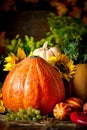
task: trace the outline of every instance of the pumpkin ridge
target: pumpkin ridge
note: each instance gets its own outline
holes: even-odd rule
[[[39,90],[41,91],[41,87],[40,87],[41,86],[38,80],[39,80],[38,71],[37,71],[37,67],[36,67],[36,70],[34,66],[37,66],[37,63],[39,59],[38,57],[37,59],[35,58],[35,60],[34,61],[33,64],[31,64],[31,62],[30,62],[30,67],[32,65],[33,68],[32,69],[34,70],[34,72],[36,72],[37,73],[37,80],[38,82],[37,85],[36,85],[36,83],[34,83],[35,85],[34,86],[37,86],[35,87],[36,89],[34,90],[34,92],[37,91],[34,96],[37,97],[34,99],[34,97],[33,97],[33,100],[35,100],[35,101],[33,101],[33,102],[35,102],[35,104],[32,104],[32,106],[39,109],[39,107],[38,106],[40,106],[41,96],[42,96],[41,92],[39,93]],[[28,106],[26,105],[26,99],[25,99],[24,104],[25,104],[25,109],[27,109]],[[27,77],[29,77],[29,75],[31,75],[32,73],[30,72],[30,74],[28,73],[28,76]],[[36,93],[38,93],[39,96],[35,96],[35,95],[38,95]],[[36,105],[36,104],[38,102],[39,105]],[[30,102],[32,102],[32,101],[28,102],[30,104]],[[35,75],[34,75],[35,78]],[[37,88],[39,88],[37,89]],[[34,57],[33,57],[34,58]],[[26,78],[27,79],[27,78]],[[33,78],[34,79],[34,78]],[[39,89],[39,90],[38,89]]]
[[[64,87],[63,81],[60,76],[58,70],[57,73],[58,73],[57,76],[54,77],[54,74],[51,73],[54,73],[54,69],[55,69],[56,72],[56,69],[54,68],[52,67],[53,70],[51,72],[49,69],[49,65],[48,65],[44,64],[44,66],[49,72],[52,78],[55,80],[56,84],[58,84],[57,87],[60,87],[62,84]],[[60,80],[61,80],[60,84],[61,82],[61,85],[59,85],[57,79],[56,81],[56,77],[58,77],[60,82]],[[60,95],[60,99],[61,97],[63,95]],[[43,66],[42,64],[42,66],[41,69]],[[63,92],[65,93],[64,90]],[[59,91],[58,94],[60,93]],[[48,64],[48,62],[46,63]],[[62,98],[64,98],[63,96]],[[40,65],[40,62],[39,63]],[[58,90],[59,90],[59,89],[58,88]]]
[[[8,96],[10,92],[10,95],[11,96],[5,97],[7,102],[8,102],[8,106],[10,103],[13,109],[14,108],[14,110],[18,109],[13,106],[15,105],[13,102],[13,97],[15,98],[16,102],[17,105],[18,103],[18,107],[21,103],[21,106],[19,106],[24,108],[22,100],[18,100],[19,98],[16,100],[16,97],[17,96],[21,97],[20,96],[24,97],[21,95],[24,93],[20,94],[19,95],[18,91],[16,91],[17,93],[17,95],[15,97],[15,93],[14,96],[13,93],[11,93],[13,90],[14,88],[16,90],[18,90],[18,85],[17,88],[17,89],[15,87],[13,84],[15,84],[17,77],[15,79],[14,73],[12,76],[12,72],[13,74],[15,69],[16,73],[20,74],[19,73],[20,70],[21,70],[25,71],[22,69],[24,67],[22,65],[21,66],[19,69],[19,62],[11,71],[10,73],[11,77],[10,81],[11,83],[11,87],[13,85],[13,89],[12,89],[9,85],[8,88],[10,89],[7,89],[8,93]],[[9,79],[7,77],[9,76],[5,77],[7,78],[7,82],[9,82]],[[24,61],[21,61],[21,64],[22,64],[24,64]],[[23,77],[23,82],[24,80],[24,75]],[[7,105],[6,107],[8,107]],[[25,68],[26,68],[26,67],[25,66]],[[16,68],[17,68],[17,69],[16,70]],[[26,72],[27,72],[27,71],[26,70]],[[11,80],[12,80],[12,81],[11,82]],[[5,86],[5,85],[4,84],[4,86]],[[23,85],[22,84],[22,86],[23,86]],[[20,88],[20,90],[21,90],[21,89]],[[6,94],[5,93],[5,95],[6,95]],[[16,105],[16,107],[17,107],[17,106]]]
[[[41,77],[41,75],[42,73],[40,74],[40,72],[48,71],[43,74],[44,75],[48,73],[48,75],[50,75],[50,77],[49,77],[50,79],[49,80],[52,78],[53,78],[54,81],[55,81],[54,83],[54,88],[56,86],[57,83],[56,80],[55,79],[56,77],[53,76],[52,71],[50,71],[49,66],[50,66],[47,62],[44,64],[44,61],[42,65],[41,62],[40,62],[37,64],[38,74],[39,74],[39,77]],[[64,99],[65,96],[65,91],[63,96],[60,96],[59,100],[56,100],[56,103],[61,100],[61,98]],[[60,91],[58,92],[58,96],[57,93],[55,93],[55,98],[58,97],[60,93]],[[46,99],[43,99],[44,97],[43,97],[42,100],[45,100],[41,102],[46,102]],[[50,107],[50,101],[48,102],[47,104]],[[54,71],[53,65],[51,69]],[[53,90],[50,91],[50,93],[53,93]],[[44,69],[45,68],[45,70],[41,70],[43,68]],[[42,78],[40,78],[40,83]],[[63,80],[60,77],[61,81]],[[47,77],[47,75],[43,77]],[[63,81],[61,85],[63,85]],[[41,66],[41,67],[38,67],[38,66]],[[50,87],[53,87],[50,85]],[[43,106],[44,104],[41,105]],[[41,86],[41,88],[43,87]],[[47,82],[46,82],[47,85]],[[56,81],[56,84],[55,84]],[[56,70],[55,70],[57,72]],[[51,82],[49,81],[49,82]],[[42,85],[42,83],[41,84]],[[61,89],[61,87],[60,88]],[[47,64],[46,63],[47,63]],[[44,66],[44,67],[43,67]],[[44,83],[45,84],[45,83]],[[44,85],[45,86],[45,85]],[[59,86],[58,86],[59,87]],[[51,91],[52,91],[52,92]],[[52,95],[52,94],[51,94]],[[48,103],[49,103],[49,104]]]
[[[39,79],[40,79],[41,91],[42,93],[41,107],[42,107],[42,111],[45,111],[45,109],[47,109],[46,107],[48,106],[48,108],[50,108],[50,99],[48,103],[48,97],[47,96],[48,95],[48,92],[46,91],[46,88],[48,85],[47,85],[47,82],[45,83],[45,81],[46,79],[44,79],[44,85],[43,84],[42,82],[43,81],[41,77],[44,75],[44,78],[46,77],[48,77],[44,75],[45,74],[48,72],[48,70],[46,70],[47,72],[44,73],[44,74],[41,73],[40,72],[43,72],[41,70],[43,68],[44,65],[40,64],[40,62],[39,62],[39,65],[37,65],[37,68],[39,73],[38,73]],[[47,102],[47,105],[45,105],[45,108],[43,109],[43,107],[42,106],[44,106],[45,102]],[[43,86],[45,86],[45,90],[43,90]],[[41,67],[38,67],[38,66],[41,65]],[[46,87],[45,84],[46,84]],[[46,94],[47,93],[47,95]],[[49,111],[49,109],[48,110]],[[44,70],[43,71],[44,71]],[[42,75],[42,76],[41,75]],[[42,113],[43,113],[43,112]]]

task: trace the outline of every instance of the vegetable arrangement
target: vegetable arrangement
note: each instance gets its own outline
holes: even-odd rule
[[[76,71],[76,69],[74,63],[69,57],[65,55],[60,53],[59,48],[57,50],[57,46],[53,46],[47,47],[48,41],[42,45],[46,44],[46,48],[42,47],[34,49],[33,47],[31,55],[33,54],[34,56],[28,56],[29,54],[24,51],[21,46],[23,43],[20,44],[20,47],[18,46],[15,51],[15,53],[10,53],[8,57],[6,57],[5,61],[9,61],[7,62],[11,64],[9,65],[13,65],[4,82],[2,86],[3,103],[4,110],[7,114],[5,116],[5,120],[8,121],[19,120],[38,121],[43,120],[44,116],[52,114],[52,118],[53,117],[58,120],[62,121],[63,120],[65,121],[70,120],[75,123],[81,125],[85,125],[86,127],[87,114],[85,110],[83,109],[84,103],[82,99],[75,97],[73,97],[67,98],[64,84],[63,79],[65,79],[69,82],[72,78]],[[39,56],[39,50],[43,55],[41,56],[46,56],[46,53],[49,52],[49,58]],[[7,46],[9,47],[13,47],[9,49],[13,49],[14,44]],[[15,39],[15,42],[11,42],[16,44],[16,43]],[[28,108],[32,108],[31,110]],[[20,41],[19,38],[18,41]],[[39,42],[38,45],[40,45]]]
[[[84,106],[87,105],[87,102],[85,105],[84,103],[80,98],[74,97],[69,97],[71,98],[67,98],[64,102],[59,102],[61,103],[56,104],[53,110],[53,114],[56,119],[61,120],[70,120],[75,123],[80,125],[87,126],[87,108],[85,109],[84,110]]]
[[[34,56],[28,56],[28,57],[23,49],[19,47],[17,47],[17,56],[13,53],[12,53],[4,60],[11,61],[7,63],[15,63],[15,64],[11,69],[6,78],[2,87],[2,91],[4,106],[6,113],[5,119],[6,121],[21,120],[37,121],[42,120],[44,116],[52,114],[52,116],[58,120],[70,120],[75,123],[87,126],[86,125],[87,114],[85,110],[83,110],[84,103],[82,99],[75,97],[66,98],[65,88],[63,80],[63,78],[67,80],[68,81],[72,78],[76,71],[72,60],[71,60],[65,55],[60,53],[57,49],[57,47],[47,47],[48,42],[45,42],[46,46],[46,50],[42,47],[38,48],[35,50],[32,49],[32,53]],[[40,49],[41,50],[43,55],[42,56],[46,55],[47,51],[52,52],[51,56],[49,52],[49,58],[47,59],[43,57],[39,56],[39,50]],[[28,111],[29,108],[32,108],[31,111]],[[39,111],[38,115],[35,111]],[[38,55],[38,56],[36,56],[34,55]]]
[[[25,59],[18,63],[17,63],[9,73],[6,78],[2,87],[2,91],[4,106],[6,108],[7,112],[5,119],[6,121],[21,120],[36,121],[43,120],[43,116],[50,115],[51,113],[53,117],[60,121],[65,120],[65,121],[70,120],[75,123],[81,125],[87,126],[87,111],[83,100],[77,97],[74,97],[66,98],[65,91],[65,89],[62,78],[60,76],[57,70],[45,60],[42,58],[38,56],[30,56],[32,57],[23,58]],[[7,91],[8,89],[8,93]],[[50,101],[51,99],[51,103]]]
[[[76,124],[87,125],[87,107],[85,104],[87,96],[86,93],[86,82],[87,80],[83,77],[87,77],[85,72],[87,65],[85,65],[85,69],[80,69],[74,64],[79,63],[86,63],[87,59],[87,47],[84,42],[85,48],[83,48],[80,42],[84,41],[83,38],[87,33],[82,23],[76,19],[75,21],[70,17],[59,17],[52,14],[50,18],[48,18],[48,23],[50,19],[50,26],[51,32],[47,32],[46,38],[41,39],[41,40],[36,42],[33,37],[28,38],[27,34],[23,40],[17,35],[12,41],[11,39],[10,44],[8,40],[7,51],[8,56],[5,57],[4,62],[4,67],[3,71],[9,71],[3,84],[1,84],[2,87],[1,96],[2,94],[1,101],[3,100],[3,104],[0,104],[1,109],[1,113],[6,112],[6,116],[5,118],[7,121],[20,120],[38,121],[43,119],[43,116],[48,116],[52,115],[55,119],[60,120],[70,120]],[[73,89],[76,95],[67,97],[66,92],[66,87],[64,81],[71,82],[69,81],[73,80]],[[82,82],[78,82],[78,78]],[[80,97],[78,93],[80,89]],[[83,72],[82,77],[80,77],[82,72]],[[80,27],[81,31],[78,31]],[[81,52],[84,55],[80,55]],[[78,69],[80,70],[78,74]],[[78,88],[78,84],[80,85]]]
[[[40,57],[34,56],[30,57],[28,57],[23,60],[16,65],[9,73],[6,78],[2,87],[2,89],[3,101],[6,108],[9,108],[15,111],[18,111],[19,108],[22,108],[26,110],[29,106],[31,106],[35,108],[40,109],[42,115],[44,115],[52,113],[53,106],[58,102],[64,100],[65,96],[65,89],[64,84],[62,79],[54,67]]]

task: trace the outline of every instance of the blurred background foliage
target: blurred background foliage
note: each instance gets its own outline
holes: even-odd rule
[[[0,0],[0,82],[4,81],[5,75],[9,72],[2,72],[3,68],[4,61],[4,57],[10,52],[12,52],[15,54],[16,54],[18,46],[20,46],[25,52],[28,57],[30,51],[32,50],[32,51],[36,48],[41,47],[45,41],[48,41],[48,46],[52,46],[55,45],[60,48],[61,52],[66,54],[66,55],[70,56],[70,58],[74,60],[75,63],[87,63],[87,38],[87,0],[42,0]],[[35,11],[40,10],[38,11],[44,10],[48,10],[56,14],[51,14],[47,19],[50,30],[51,31],[47,32],[46,37],[45,37],[38,41],[35,41],[34,37],[31,37],[25,36],[23,40],[22,38],[21,40],[20,35],[11,40],[5,38],[5,33],[7,25],[8,27],[9,20],[11,23],[11,21],[15,16],[17,14],[21,12],[27,11],[31,11],[31,10]],[[5,48],[6,44],[8,46]],[[2,45],[1,43],[3,43],[3,47]]]
[[[71,16],[75,18],[75,17],[79,17],[84,21],[82,22],[86,22],[87,24],[87,0],[0,0],[0,8],[1,12],[2,10],[6,12],[15,12],[27,10],[47,10],[52,9],[56,10],[56,11],[58,15],[62,15],[63,13],[67,13]]]

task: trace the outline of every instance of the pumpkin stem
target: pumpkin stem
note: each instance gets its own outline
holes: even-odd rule
[[[46,41],[43,45],[43,49],[46,50],[47,50],[47,48],[48,42]]]
[[[37,58],[39,56],[33,55],[29,57],[33,58]]]

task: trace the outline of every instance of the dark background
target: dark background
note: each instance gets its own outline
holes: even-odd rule
[[[14,11],[12,7],[11,7],[9,11],[6,11],[1,8],[0,11],[0,32],[4,31],[8,31],[9,29],[10,23],[15,19],[18,14],[23,12],[30,11],[41,11],[45,10],[45,11],[49,10],[53,10],[49,3],[49,0],[40,0],[39,2],[35,3],[32,2],[26,3],[22,0],[16,0],[16,5],[17,11]],[[0,8],[2,5],[2,1],[4,0],[0,0]]]

